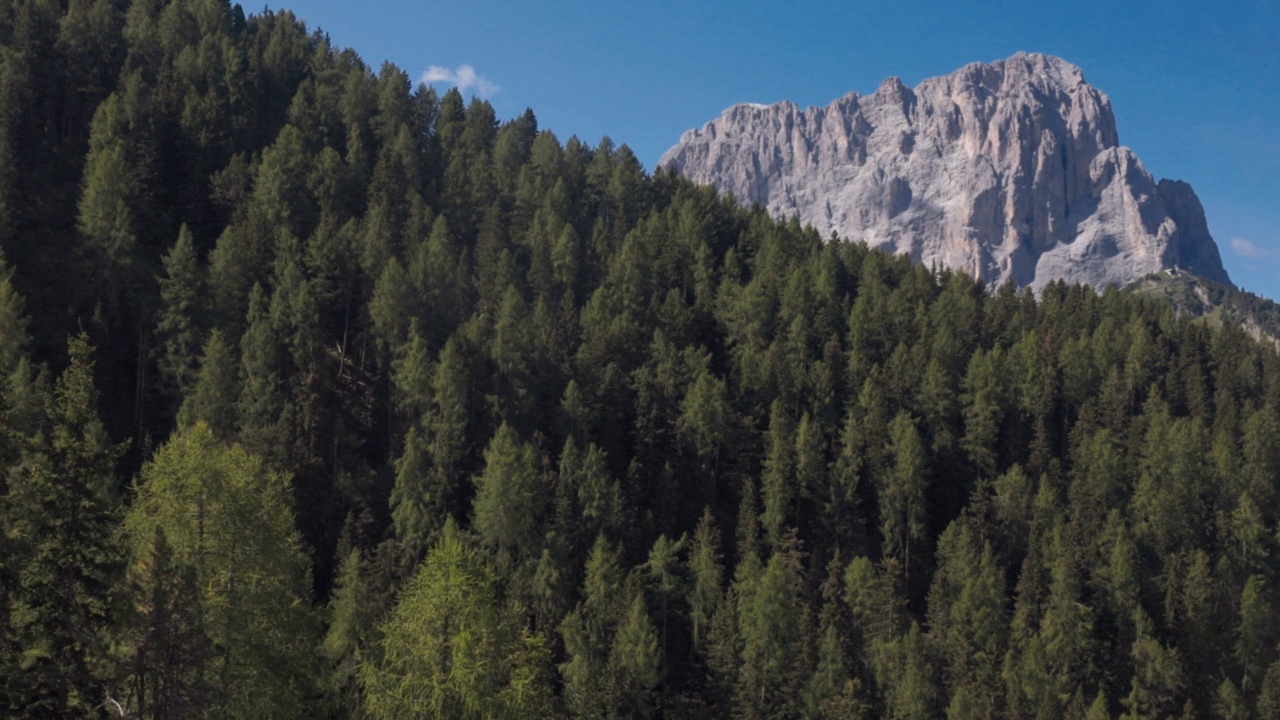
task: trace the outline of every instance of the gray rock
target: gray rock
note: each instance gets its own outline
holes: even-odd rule
[[[913,261],[961,268],[994,285],[1009,280],[1038,289],[1056,278],[1099,286],[1128,284],[1162,269],[1179,268],[1218,282],[1230,283],[1194,192],[1186,183],[1164,180],[1157,183],[1128,148],[1120,147],[1108,96],[1086,83],[1079,67],[1049,55],[1019,53],[1004,61],[968,65],[947,76],[925,80],[912,90],[891,77],[869,96],[850,93],[824,108],[800,109],[792,102],[735,105],[701,128],[688,131],[659,161],[659,167],[673,168],[695,182],[712,185],[746,203],[759,203],[779,218],[795,216],[827,236],[833,233],[910,257]]]

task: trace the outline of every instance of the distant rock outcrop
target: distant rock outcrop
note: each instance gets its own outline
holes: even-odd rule
[[[659,160],[659,167],[673,168],[695,182],[712,185],[746,203],[759,203],[777,216],[795,216],[827,235],[833,232],[931,264],[936,262],[965,270],[995,285],[1008,279],[1037,289],[1056,278],[1098,286],[1127,284],[1164,269],[1179,268],[1220,283],[1230,283],[1194,192],[1183,182],[1153,179],[1130,149],[1120,146],[1108,96],[1086,83],[1080,68],[1052,56],[1021,53],[1001,62],[970,64],[947,76],[925,80],[912,90],[893,77],[868,97],[850,93],[824,108],[800,109],[792,102],[735,105],[700,129],[690,130]]]

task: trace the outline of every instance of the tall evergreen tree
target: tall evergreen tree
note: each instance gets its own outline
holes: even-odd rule
[[[163,260],[166,275],[160,280],[160,296],[162,308],[156,327],[158,360],[161,375],[170,392],[179,397],[184,396],[196,382],[206,296],[201,269],[190,230],[183,224],[175,244]]]
[[[124,557],[115,534],[121,508],[115,470],[123,448],[110,443],[98,414],[98,397],[93,378],[93,352],[84,333],[68,340],[70,364],[57,381],[47,409],[49,434],[28,451],[27,459],[9,479],[10,531],[19,538],[17,580],[10,621],[16,629],[25,677],[11,679],[9,704],[39,714],[62,716],[87,713],[103,702],[101,682],[111,677],[108,631],[117,619]]]
[[[178,424],[182,427],[190,427],[201,421],[206,424],[215,437],[224,440],[230,439],[238,427],[236,402],[240,395],[240,379],[237,364],[232,350],[225,341],[221,332],[215,329],[205,343],[198,373],[193,386],[185,398],[178,414]]]
[[[364,664],[359,673],[365,692],[365,710],[373,719],[411,716],[442,718],[515,718],[548,716],[556,711],[548,678],[549,658],[544,643],[525,629],[519,610],[501,602],[493,569],[477,551],[467,546],[455,528],[448,526],[409,585],[392,615],[382,627],[381,662]]]
[[[927,479],[925,475],[926,460],[924,448],[913,418],[900,412],[893,420],[889,429],[890,441],[888,452],[892,464],[881,479],[879,488],[881,525],[885,554],[900,561],[908,574],[911,570],[912,550],[924,538],[926,514],[925,497]]]
[[[485,470],[476,480],[476,490],[474,526],[483,543],[494,552],[501,566],[507,567],[532,557],[540,542],[540,525],[545,509],[544,484],[538,472],[538,464],[533,448],[519,439],[505,422],[498,430],[485,452]]]
[[[199,618],[200,629],[214,648],[195,671],[208,683],[215,714],[239,717],[292,714],[313,697],[316,686],[314,648],[318,638],[314,614],[308,603],[311,590],[310,568],[292,515],[287,477],[267,470],[263,461],[237,446],[223,447],[206,424],[198,423],[172,437],[143,470],[124,528],[136,563],[158,554],[157,537],[170,547],[175,573],[192,572],[198,591],[193,606],[183,609]],[[144,688],[151,679],[138,676],[135,684]],[[154,591],[143,584],[141,593]]]

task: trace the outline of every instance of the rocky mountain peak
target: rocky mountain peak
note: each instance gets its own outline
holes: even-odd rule
[[[891,76],[869,95],[850,93],[823,107],[800,108],[792,102],[734,105],[703,127],[686,132],[658,163],[749,203],[760,203],[777,216],[795,216],[820,230],[910,255],[915,261],[959,267],[993,284],[1008,280],[1038,288],[1057,278],[1100,286],[1129,283],[1162,269],[1177,268],[1229,284],[1197,197],[1186,183],[1155,180],[1131,151],[1119,145],[1114,115],[1107,95],[1087,83],[1080,68],[1060,58],[1036,53],[1021,53],[988,64],[974,63],[911,88]]]

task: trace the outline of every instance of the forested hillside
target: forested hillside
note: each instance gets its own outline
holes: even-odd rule
[[[1280,355],[1230,322],[1211,327],[1137,294],[1050,283],[1039,297],[826,238],[661,172],[649,177],[626,146],[558,139],[529,113],[501,122],[487,103],[417,86],[392,64],[375,71],[284,11],[250,16],[220,0],[0,0],[0,616],[0,715],[16,717],[873,718],[1280,718],[1280,537]]]

